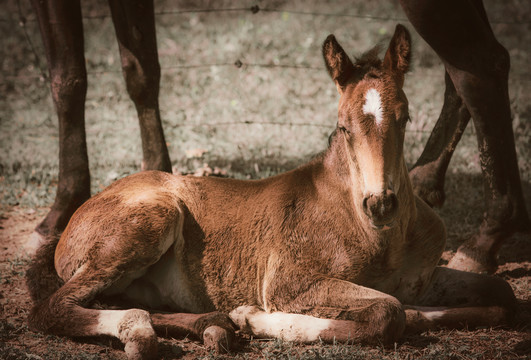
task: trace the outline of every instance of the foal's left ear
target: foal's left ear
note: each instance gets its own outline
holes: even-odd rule
[[[392,72],[399,86],[402,87],[404,80],[404,74],[408,71],[411,58],[411,37],[409,32],[403,25],[399,24],[396,27],[395,32],[392,38],[387,51],[385,55],[383,64],[384,68]]]

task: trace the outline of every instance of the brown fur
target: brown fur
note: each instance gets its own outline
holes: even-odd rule
[[[340,93],[337,130],[326,152],[299,168],[267,179],[253,181],[175,176],[155,171],[139,173],[120,180],[87,202],[75,213],[58,243],[55,253],[55,271],[66,284],[34,308],[29,320],[33,328],[63,335],[75,323],[75,335],[113,334],[124,342],[129,356],[149,357],[156,344],[152,325],[145,311],[134,309],[117,312],[86,309],[87,304],[98,295],[117,295],[147,308],[196,313],[215,311],[231,312],[231,320],[224,315],[153,315],[154,328],[159,331],[189,332],[217,347],[231,338],[234,322],[243,330],[264,337],[274,336],[297,341],[350,341],[372,343],[395,341],[405,329],[459,324],[488,325],[492,319],[481,315],[481,307],[489,306],[510,309],[516,301],[509,286],[502,280],[436,267],[445,244],[445,228],[439,217],[421,200],[413,195],[402,152],[407,115],[407,100],[401,88],[411,46],[408,31],[399,24],[383,62],[371,60],[370,67],[352,63],[333,36],[327,39],[323,47],[325,61]],[[371,109],[380,105],[382,118],[363,107],[372,100]],[[449,307],[465,306],[471,311],[457,311]],[[494,297],[483,289],[496,289]],[[379,94],[369,101],[369,93]]]

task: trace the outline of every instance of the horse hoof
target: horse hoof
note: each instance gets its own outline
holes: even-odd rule
[[[157,341],[156,337],[154,338],[139,337],[139,338],[132,341],[125,343],[124,351],[125,351],[128,360],[148,360],[157,358]]]
[[[497,263],[495,258],[490,258],[486,255],[481,256],[481,255],[469,248],[464,245],[462,245],[457,251],[456,253],[449,262],[447,266],[452,269],[463,271],[476,273],[481,274],[481,273],[492,274],[497,270]]]
[[[208,350],[212,350],[219,354],[229,352],[232,347],[234,340],[234,332],[223,328],[219,326],[214,325],[206,328],[203,334],[203,341]]]
[[[119,337],[125,346],[124,350],[129,360],[137,360],[155,359],[157,356],[158,340],[155,332],[152,326],[152,322],[149,314],[147,311],[136,309],[131,309],[126,314],[118,325],[119,333]]]

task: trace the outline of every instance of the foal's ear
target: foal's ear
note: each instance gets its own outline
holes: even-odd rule
[[[392,72],[400,87],[403,87],[404,78],[404,74],[408,71],[411,58],[411,37],[409,32],[403,25],[399,24],[396,27],[395,32],[392,38],[388,49],[385,55],[383,64],[384,68]]]
[[[340,95],[343,92],[349,79],[353,74],[354,70],[354,66],[346,53],[337,41],[334,35],[329,35],[323,44],[322,50],[325,63],[328,71],[331,77],[335,82]]]

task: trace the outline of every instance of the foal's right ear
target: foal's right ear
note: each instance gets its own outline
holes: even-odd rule
[[[337,41],[334,35],[330,34],[323,44],[322,50],[325,63],[328,71],[331,77],[335,82],[340,95],[343,92],[349,79],[353,74],[354,70],[354,66],[346,53]]]

